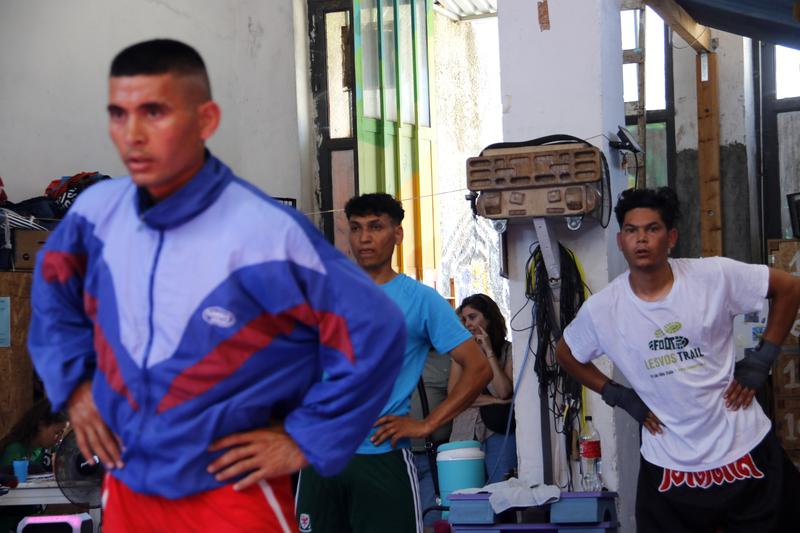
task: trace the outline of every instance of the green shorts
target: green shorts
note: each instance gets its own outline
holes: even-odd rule
[[[371,533],[377,531],[384,533],[422,533],[422,526],[417,475],[411,450],[403,449],[381,454],[369,455],[365,454],[355,455],[341,474],[327,478],[321,476],[311,467],[304,469],[301,473],[298,484],[296,506],[299,530],[303,533]]]

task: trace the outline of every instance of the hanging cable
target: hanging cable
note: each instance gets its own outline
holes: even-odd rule
[[[548,409],[552,416],[553,428],[556,432],[565,435],[565,450],[568,465],[572,451],[572,437],[580,419],[582,408],[582,386],[563,370],[555,359],[555,343],[560,337],[564,327],[572,321],[586,298],[587,288],[574,254],[559,243],[559,253],[561,268],[560,288],[558,302],[558,316],[549,278],[539,246],[535,247],[526,264],[526,299],[533,304],[533,313],[537,339],[534,364],[534,369],[539,380],[539,391],[541,400],[548,402]],[[568,489],[572,491],[573,485],[571,469],[567,469],[569,473]]]

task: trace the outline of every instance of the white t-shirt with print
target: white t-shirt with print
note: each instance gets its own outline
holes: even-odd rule
[[[702,259],[670,259],[674,282],[669,294],[660,301],[648,302],[637,297],[630,287],[628,271],[617,277],[604,289],[587,300],[564,333],[564,339],[576,359],[583,363],[606,354],[625,376],[648,407],[664,423],[664,432],[655,436],[643,430],[641,452],[645,460],[661,467],[684,471],[701,471],[720,467],[741,457],[754,448],[770,430],[770,422],[756,401],[747,408],[734,411],[726,408],[723,396],[733,377],[735,358],[733,319],[735,315],[760,309],[768,289],[769,272],[767,266],[747,264],[724,258],[715,257]]]

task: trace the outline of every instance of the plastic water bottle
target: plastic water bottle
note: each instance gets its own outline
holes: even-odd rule
[[[587,492],[600,492],[602,489],[602,481],[600,476],[599,465],[601,458],[601,446],[599,434],[593,424],[591,416],[586,416],[584,425],[580,433],[578,438],[583,490]]]

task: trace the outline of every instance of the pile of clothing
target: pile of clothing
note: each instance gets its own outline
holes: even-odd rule
[[[0,177],[0,270],[9,270],[14,268],[14,229],[20,229],[46,231],[52,230],[64,216],[79,194],[95,183],[111,177],[97,172],[81,172],[72,176],[66,176],[53,180],[47,187],[43,196],[30,198],[18,203],[9,201]]]

